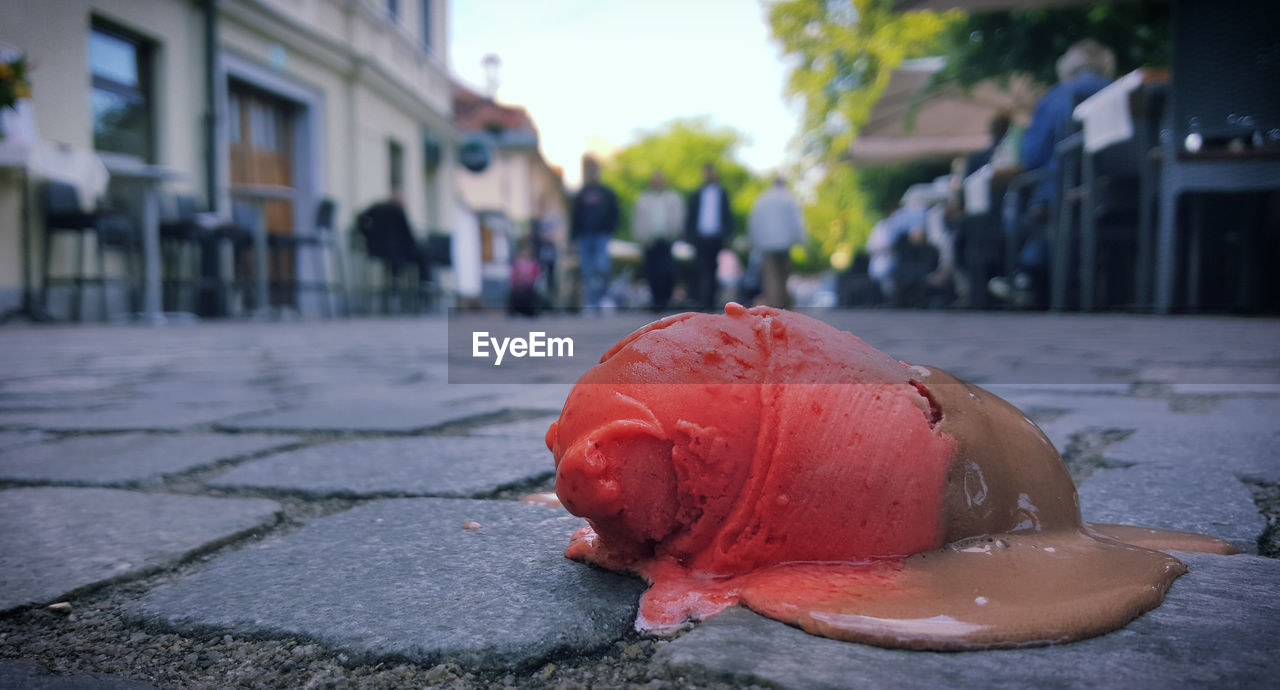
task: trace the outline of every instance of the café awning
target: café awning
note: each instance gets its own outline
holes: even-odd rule
[[[892,74],[885,90],[850,149],[853,164],[878,165],[929,159],[945,159],[967,154],[990,145],[989,122],[1000,112],[1006,113],[1025,125],[1041,91],[1027,78],[1014,78],[1004,85],[995,80],[984,81],[967,90],[952,84],[944,85],[929,93],[928,88],[934,74],[944,66],[943,58],[921,58],[903,62]]]

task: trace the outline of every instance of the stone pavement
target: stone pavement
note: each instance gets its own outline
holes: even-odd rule
[[[631,664],[626,677],[637,683],[766,684],[783,687],[966,686],[1272,685],[1280,666],[1264,641],[1280,639],[1276,518],[1280,503],[1280,322],[1268,320],[864,311],[818,314],[902,360],[936,365],[983,384],[1022,408],[1048,432],[1077,480],[1085,519],[1207,532],[1228,539],[1245,554],[1229,557],[1180,554],[1192,571],[1176,582],[1164,605],[1113,634],[1060,647],[953,654],[907,652],[832,642],[735,608],[640,657],[631,627],[642,582],[566,561],[562,550],[580,521],[558,508],[521,502],[522,495],[549,488],[554,468],[541,439],[578,372],[548,361],[541,384],[449,384],[443,318],[173,326],[5,328],[0,334],[0,646],[0,685],[51,687],[281,686],[318,682],[306,665],[368,670],[354,684],[387,685],[387,668],[424,684],[556,686],[613,684],[570,668]],[[543,318],[536,328],[573,338],[591,359],[650,317],[626,313],[599,319]],[[290,657],[263,671],[244,649],[256,651]],[[110,642],[94,641],[101,619],[110,619]],[[48,613],[45,606],[66,601],[72,613]]]

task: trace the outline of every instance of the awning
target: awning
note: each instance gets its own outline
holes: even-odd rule
[[[1004,86],[994,79],[981,82],[968,91],[954,85],[946,85],[925,96],[925,91],[933,76],[944,64],[940,58],[925,58],[905,61],[894,71],[886,88],[849,151],[854,164],[870,165],[896,163],[927,159],[946,159],[978,150],[990,144],[989,123],[1001,111],[1025,125],[1041,91],[1027,78],[1013,78]]]

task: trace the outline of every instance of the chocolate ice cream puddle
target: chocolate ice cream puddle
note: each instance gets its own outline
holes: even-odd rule
[[[555,507],[561,507],[562,503],[557,495],[553,492],[539,492],[524,496],[521,500],[526,503],[550,506]]]
[[[1086,523],[1087,529],[1099,535],[1135,546],[1153,550],[1166,551],[1185,551],[1227,555],[1237,554],[1238,550],[1231,543],[1217,537],[1191,532],[1107,523]]]

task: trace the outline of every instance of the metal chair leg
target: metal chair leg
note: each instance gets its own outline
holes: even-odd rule
[[[1158,214],[1158,231],[1157,235],[1155,308],[1158,314],[1170,314],[1173,308],[1176,266],[1177,260],[1176,207],[1180,189],[1167,179],[1161,186],[1160,195],[1160,206]]]
[[[105,262],[105,249],[102,240],[102,234],[95,234],[96,264],[97,277],[99,287],[100,317],[103,322],[108,322],[108,309],[107,280]]]
[[[47,227],[43,239],[41,284],[40,295],[40,302],[45,312],[49,314],[49,290],[51,266],[52,244],[52,238],[54,233]]]
[[[1080,203],[1081,225],[1081,233],[1079,257],[1080,275],[1080,309],[1084,312],[1094,311],[1095,304],[1097,265],[1098,245],[1095,207],[1093,197],[1094,193],[1095,173],[1093,156],[1086,152],[1082,154],[1082,197]]]
[[[82,297],[84,280],[83,263],[85,233],[80,231],[76,247],[76,253],[74,286],[74,300],[72,304],[72,319],[77,322],[81,320]]]

